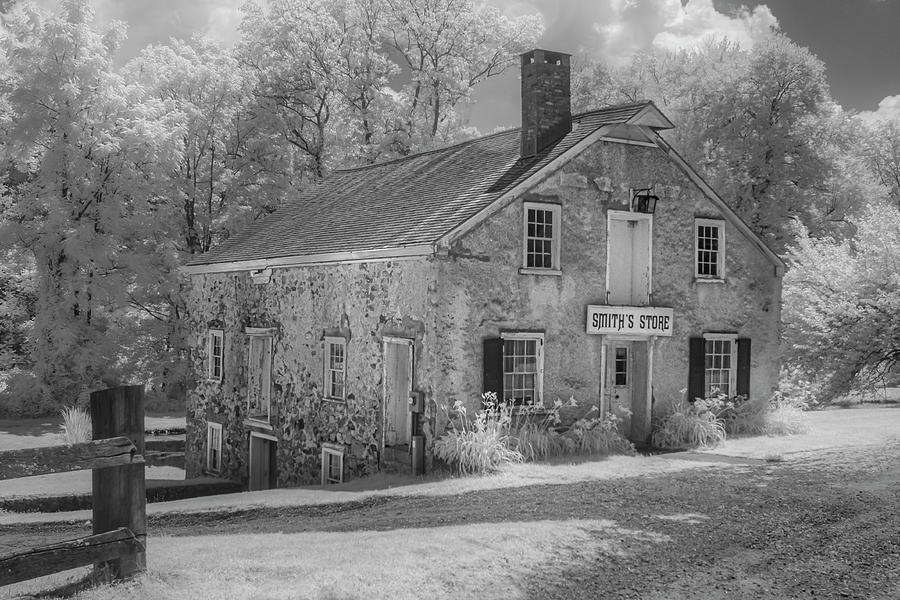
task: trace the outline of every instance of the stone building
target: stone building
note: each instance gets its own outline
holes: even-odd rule
[[[426,456],[448,419],[441,408],[459,400],[477,410],[482,392],[490,389],[517,403],[547,404],[574,396],[581,406],[631,413],[624,431],[638,444],[649,439],[652,415],[686,392],[692,399],[717,390],[730,395],[770,396],[779,372],[780,289],[783,263],[659,134],[673,124],[649,101],[571,115],[568,55],[537,50],[522,55],[522,127],[378,165],[336,172],[323,183],[186,267],[192,281],[189,306],[197,384],[188,404],[188,475],[210,471],[247,482],[251,489],[337,480],[365,474],[407,457],[412,434],[424,435]]]

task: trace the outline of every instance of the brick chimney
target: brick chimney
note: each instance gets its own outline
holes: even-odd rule
[[[570,70],[570,54],[535,49],[521,55],[521,95],[522,107],[521,158],[533,156],[552,144],[571,131]]]

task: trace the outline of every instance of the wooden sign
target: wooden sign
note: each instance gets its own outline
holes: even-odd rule
[[[656,307],[639,307],[600,305],[589,305],[587,309],[586,330],[587,334],[619,335],[672,336],[674,313],[672,308]]]

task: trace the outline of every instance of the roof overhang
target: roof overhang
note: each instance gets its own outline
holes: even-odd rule
[[[435,247],[429,244],[395,248],[316,254],[230,262],[188,265],[180,268],[182,274],[191,275],[228,272],[257,271],[268,269],[348,263],[413,258],[434,255]]]
[[[676,126],[657,108],[653,102],[648,102],[645,107],[627,121],[627,125],[645,126],[655,130],[666,129],[672,129]]]

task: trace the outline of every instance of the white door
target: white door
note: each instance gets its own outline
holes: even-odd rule
[[[608,361],[609,375],[608,379],[611,398],[610,407],[631,410],[632,404],[633,375],[632,370],[632,344],[619,342],[612,345]],[[620,415],[624,412],[615,411]]]
[[[410,416],[408,400],[412,387],[413,360],[411,340],[391,338],[384,341],[384,402],[385,420],[384,443],[386,447],[401,445],[408,445],[410,441]]]
[[[650,255],[650,238],[651,222],[648,215],[608,211],[608,243],[607,247],[608,265],[608,304],[618,305],[641,306],[649,303],[651,262]]]

